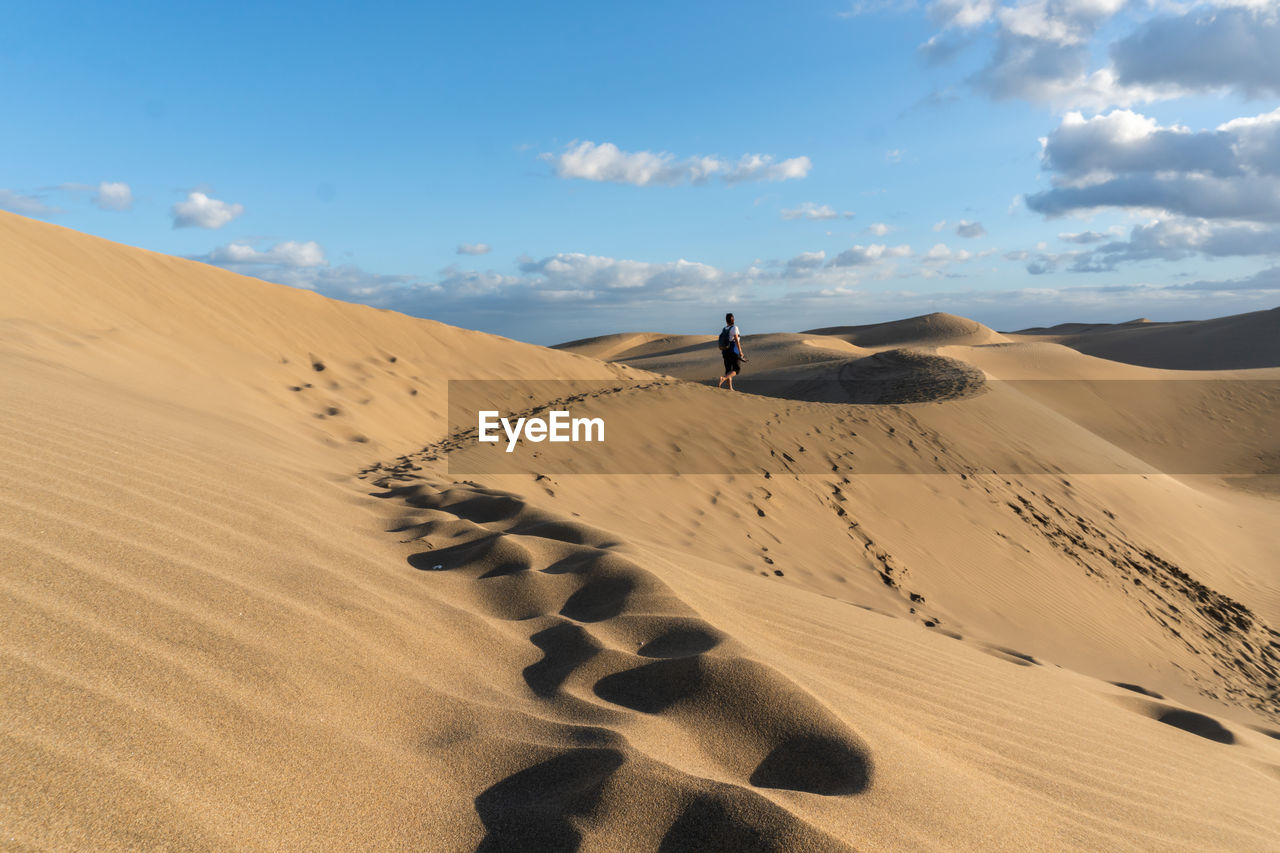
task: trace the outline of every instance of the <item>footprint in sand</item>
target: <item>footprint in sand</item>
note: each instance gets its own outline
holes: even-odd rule
[[[475,808],[487,832],[476,853],[519,850],[576,851],[584,847],[594,827],[607,825],[609,811],[620,807],[644,811],[631,816],[638,835],[648,830],[648,838],[633,838],[634,849],[655,849],[661,853],[711,853],[718,850],[739,853],[783,853],[794,850],[850,851],[850,847],[802,821],[788,811],[748,789],[688,776],[653,760],[628,756],[626,740],[605,730],[581,728],[575,736],[592,744],[563,751],[514,773],[492,785],[475,798]],[[642,784],[646,800],[642,805],[620,793]],[[651,827],[655,814],[673,813],[677,816],[668,827]]]
[[[1225,744],[1234,744],[1236,739],[1233,733],[1212,717],[1192,711],[1163,706],[1156,713],[1154,717],[1157,721],[1210,740]]]
[[[684,731],[708,758],[748,786],[830,796],[858,795],[872,783],[873,769],[870,750],[847,726],[798,686],[767,665],[726,652],[724,635],[700,619],[656,576],[614,549],[622,544],[611,534],[534,509],[518,496],[473,485],[434,490],[417,486],[393,489],[379,495],[431,513],[420,525],[398,524],[399,533],[410,528],[433,547],[408,559],[415,568],[470,578],[474,601],[493,617],[531,622],[530,640],[543,657],[523,670],[524,681],[535,696],[578,714],[594,699],[600,710],[654,716]],[[569,767],[600,779],[617,758],[607,750],[550,760],[503,781],[499,794],[516,798]],[[550,840],[567,840],[567,823],[529,819]],[[571,815],[586,794],[570,784],[559,812]],[[502,836],[501,821],[493,818],[490,836]],[[491,788],[479,809],[498,797]]]
[[[1172,706],[1164,703],[1135,697],[1112,696],[1113,700],[1133,711],[1156,721],[1208,740],[1227,745],[1235,744],[1237,739],[1234,733],[1217,720],[1205,714]],[[1152,694],[1139,688],[1138,692],[1148,695]],[[1128,689],[1129,685],[1118,685]]]
[[[1035,657],[1006,647],[987,644],[982,644],[978,647],[983,651],[992,656],[1019,666],[1036,666],[1043,665]]]
[[[579,849],[582,837],[572,821],[573,817],[590,812],[599,800],[603,786],[625,761],[625,755],[615,748],[582,748],[563,753],[505,778],[476,797],[475,808],[488,833],[476,852],[521,850],[570,851]]]
[[[1157,699],[1164,699],[1165,697],[1161,694],[1138,685],[1124,682],[1109,682],[1115,686],[1150,697]]]

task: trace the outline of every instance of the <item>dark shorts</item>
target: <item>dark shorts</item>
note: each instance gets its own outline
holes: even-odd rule
[[[741,372],[741,361],[738,353],[730,349],[722,352],[725,369],[725,374]]]

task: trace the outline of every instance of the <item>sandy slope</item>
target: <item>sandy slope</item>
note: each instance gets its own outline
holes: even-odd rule
[[[975,345],[1005,342],[1005,337],[976,321],[940,312],[930,314],[902,320],[876,324],[818,329],[808,333],[837,337],[863,347],[899,347],[903,346]]]
[[[648,429],[651,455],[679,462],[716,418],[740,425],[739,451],[791,459],[769,475],[644,476],[519,474],[453,479],[430,448],[446,441],[444,382],[452,377],[640,377],[637,370],[325,299],[0,213],[0,435],[0,585],[0,846],[15,848],[794,850],[881,849],[1271,849],[1280,835],[1275,626],[1280,622],[1273,498],[1151,472],[1150,462],[1081,424],[1078,401],[1042,399],[998,383],[938,404],[851,407],[668,384],[598,400]],[[914,339],[843,340],[807,333],[746,343],[771,370],[834,368],[913,345],[997,379],[1026,361],[1045,371],[1084,369],[1038,346],[975,347],[971,330],[921,341]],[[991,475],[978,467],[1053,440],[1062,453],[1147,473],[1109,476]],[[595,355],[700,367],[684,348],[711,342],[647,336],[595,341]],[[936,474],[894,477],[813,473],[853,452]],[[901,385],[948,365],[894,361]],[[655,419],[665,399],[688,417]],[[1132,682],[1167,699],[1107,683]],[[1246,427],[1253,400],[1233,414]]]
[[[1144,366],[1188,370],[1207,370],[1270,367],[1280,364],[1280,307],[1269,310],[1208,320],[1171,323],[1155,323],[1142,319],[1120,324],[1066,324],[1049,328],[1028,329],[1006,336],[1012,340],[1045,340],[1063,344],[1090,355]]]

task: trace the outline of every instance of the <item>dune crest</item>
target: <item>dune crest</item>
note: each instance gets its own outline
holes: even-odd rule
[[[1047,340],[1062,344],[1092,356],[1148,367],[1184,370],[1217,370],[1280,367],[1280,307],[1268,310],[1201,321],[1155,323],[1143,318],[1119,324],[1064,324],[1048,328],[1032,328],[1009,334],[1009,338]]]
[[[903,347],[908,346],[975,345],[1003,342],[1007,340],[1001,334],[973,320],[941,312],[937,312],[907,319],[867,325],[830,327],[811,330],[805,334],[826,335],[841,338],[861,347]]]

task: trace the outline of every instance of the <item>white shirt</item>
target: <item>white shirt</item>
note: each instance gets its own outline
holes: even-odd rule
[[[729,348],[725,352],[732,352],[741,357],[741,350],[737,339],[740,333],[737,324],[730,326],[726,324],[725,329],[728,330]]]

